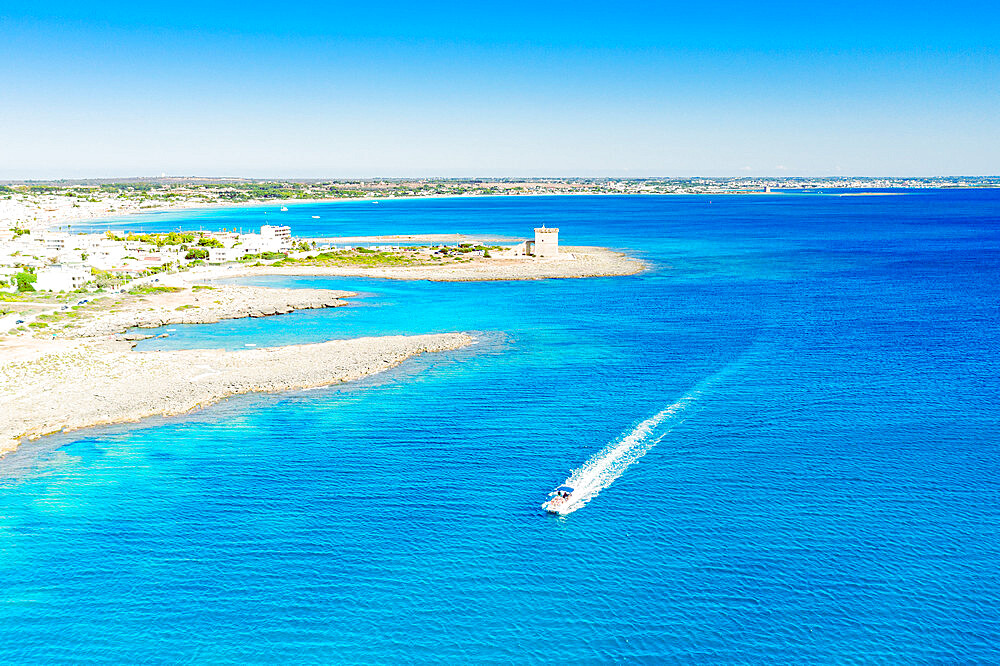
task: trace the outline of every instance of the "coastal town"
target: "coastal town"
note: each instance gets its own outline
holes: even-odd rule
[[[81,221],[161,210],[228,205],[346,200],[382,200],[445,197],[571,195],[733,195],[815,193],[853,194],[875,190],[896,191],[935,188],[1000,188],[1000,178],[993,176],[918,177],[783,177],[599,178],[540,178],[281,180],[233,178],[174,177],[165,175],[158,177],[33,181],[0,181],[0,228],[5,224],[27,229],[44,228],[57,224],[65,226]]]
[[[0,230],[0,288],[9,291],[74,291],[90,286],[92,290],[126,283],[136,278],[208,263],[216,264],[249,259],[285,257],[293,249],[289,226],[263,225],[257,233],[205,233],[173,232],[158,234],[125,233],[120,236],[110,232],[103,234],[73,233],[61,231],[31,231],[18,228]]]

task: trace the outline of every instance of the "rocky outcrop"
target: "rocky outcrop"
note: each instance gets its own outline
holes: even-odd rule
[[[290,313],[296,310],[339,307],[348,304],[343,298],[354,294],[348,292],[320,289],[276,289],[257,287],[226,285],[196,290],[186,289],[179,292],[156,293],[143,296],[125,295],[114,310],[94,313],[91,318],[83,318],[62,332],[59,337],[80,338],[115,335],[121,340],[138,340],[137,333],[125,333],[131,328],[155,328],[172,324],[215,323],[222,320],[249,317],[264,317]]]
[[[75,341],[29,359],[0,363],[0,454],[13,449],[21,438],[103,424],[137,420],[148,416],[182,413],[235,394],[292,390],[349,381],[386,370],[417,354],[456,349],[473,343],[473,337],[460,333],[430,335],[373,337],[303,345],[235,351],[195,350],[160,352],[129,352],[126,345],[94,340]]]

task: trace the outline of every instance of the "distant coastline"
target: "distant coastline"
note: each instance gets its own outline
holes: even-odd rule
[[[874,192],[849,190],[985,189],[1000,187],[1000,177],[952,177],[944,178],[761,178],[617,179],[613,178],[521,179],[447,179],[332,181],[289,181],[164,178],[111,180],[56,181],[5,181],[0,186],[0,226],[42,230],[77,223],[92,224],[136,214],[243,207],[313,205],[327,203],[492,197],[696,195],[725,196],[774,195],[801,193],[841,196],[881,196],[903,192]]]

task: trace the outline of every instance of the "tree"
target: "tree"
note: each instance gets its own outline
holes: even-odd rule
[[[28,272],[20,272],[15,275],[15,279],[17,283],[17,288],[19,292],[36,291],[33,285],[37,280],[37,276]]]
[[[189,250],[185,256],[186,260],[196,260],[205,259],[209,257],[209,251],[206,249],[194,248]]]

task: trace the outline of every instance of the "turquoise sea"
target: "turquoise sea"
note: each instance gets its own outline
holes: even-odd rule
[[[0,459],[0,663],[492,663],[963,664],[1000,661],[1000,190],[920,191],[895,196],[547,197],[355,202],[150,214],[116,224],[142,230],[239,228],[282,221],[300,236],[462,232],[524,236],[541,223],[559,228],[563,245],[601,244],[639,255],[652,264],[644,274],[620,278],[455,284],[330,278],[259,278],[254,284],[328,287],[363,292],[348,308],[171,328],[170,337],[143,342],[142,349],[285,344],[378,334],[474,331],[480,342],[459,352],[423,356],[359,383],[285,394],[240,396],[193,414],[47,437]],[[565,517],[549,516],[539,508],[547,493],[602,449],[618,442],[630,450],[588,504]],[[152,378],[134,377],[136,391]]]

